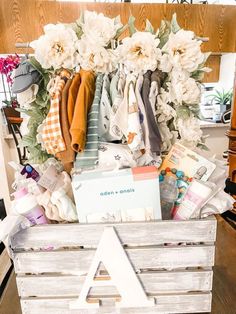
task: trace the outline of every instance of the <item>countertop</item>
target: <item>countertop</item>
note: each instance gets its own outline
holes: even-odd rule
[[[230,123],[225,124],[223,123],[217,123],[209,121],[201,120],[200,123],[200,125],[202,129],[205,128],[229,128],[230,124]]]

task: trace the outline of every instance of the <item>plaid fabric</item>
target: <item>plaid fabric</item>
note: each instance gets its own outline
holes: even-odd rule
[[[96,81],[95,95],[94,98],[90,111],[88,115],[88,121],[87,130],[86,143],[84,151],[77,154],[75,163],[74,164],[75,169],[84,169],[88,168],[93,167],[98,163],[98,120],[100,104],[102,87],[103,83],[103,76],[102,74],[98,74]]]
[[[59,110],[60,110],[61,95],[67,79],[69,78],[69,72],[63,70],[59,78],[60,79],[56,79],[56,84],[54,88],[53,93],[51,98],[50,109],[46,118],[44,124],[42,132],[42,138],[46,151],[50,154],[54,155],[66,149],[64,141],[61,130]]]

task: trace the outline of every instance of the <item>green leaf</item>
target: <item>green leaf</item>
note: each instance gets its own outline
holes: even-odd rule
[[[116,35],[114,39],[118,39],[124,31],[128,29],[129,25],[127,24],[118,29]]]
[[[152,33],[153,35],[155,33],[154,29],[151,23],[147,18],[146,20],[146,24],[145,31],[148,32]]]
[[[203,80],[204,76],[204,73],[206,72],[199,70],[197,70],[193,72],[192,71],[191,78],[193,78],[197,81],[199,81],[199,82]]]
[[[135,27],[135,17],[131,15],[129,18],[128,23],[129,31],[131,36],[137,31]]]
[[[157,47],[162,48],[163,48],[163,47],[167,42],[169,38],[169,33],[170,35],[171,29],[170,22],[166,21],[167,20],[162,20],[160,26],[159,30],[156,32],[158,33],[158,37],[160,40],[159,46]]]
[[[172,17],[171,24],[170,22],[171,30],[173,33],[176,33],[181,29],[177,21],[177,17],[175,12]]]
[[[206,151],[210,151],[208,147],[207,148],[206,144],[202,143],[198,143],[197,146],[199,148]]]
[[[182,105],[183,106],[179,106],[176,110],[176,113],[178,118],[185,119],[189,118],[191,114],[191,110],[186,106]]]

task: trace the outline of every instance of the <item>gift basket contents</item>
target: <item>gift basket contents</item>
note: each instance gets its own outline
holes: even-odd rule
[[[159,29],[155,30],[147,19],[145,32],[135,29],[135,19],[131,16],[126,26],[122,25],[119,17],[109,18],[100,13],[85,11],[74,24],[46,24],[43,36],[31,43],[35,53],[33,57],[23,59],[15,71],[13,91],[17,96],[20,114],[25,118],[20,128],[24,136],[21,145],[27,147],[28,159],[26,164],[9,163],[15,170],[14,189],[11,214],[1,223],[1,238],[13,251],[16,273],[67,273],[65,288],[52,289],[53,276],[44,278],[49,284],[44,293],[36,291],[43,282],[39,275],[34,283],[33,293],[26,289],[29,277],[18,278],[18,285],[25,313],[37,313],[35,304],[45,306],[45,313],[73,313],[73,307],[82,308],[92,305],[82,299],[87,296],[86,287],[96,274],[92,272],[81,282],[74,273],[88,274],[88,263],[92,258],[92,251],[73,251],[73,247],[97,248],[94,260],[94,266],[101,257],[105,260],[124,302],[129,308],[142,307],[141,313],[153,313],[148,308],[151,304],[140,285],[140,280],[147,294],[158,294],[156,305],[160,311],[175,313],[183,311],[183,304],[188,304],[190,311],[209,311],[210,293],[183,295],[187,291],[211,291],[212,271],[206,269],[214,264],[215,219],[205,217],[231,209],[235,199],[223,191],[228,169],[223,162],[213,158],[207,159],[202,156],[201,149],[207,149],[199,121],[200,114],[201,80],[210,69],[204,66],[209,54],[201,51],[202,40],[191,31],[186,31],[179,26],[174,14],[171,21],[162,21]],[[132,294],[120,293],[125,289],[120,280],[126,273],[139,297],[131,302]],[[75,295],[81,292],[79,301],[74,304],[65,298],[74,284],[80,286]],[[119,266],[112,260],[110,266],[111,250],[124,267],[122,275],[114,272]],[[122,255],[124,245],[137,247],[148,245],[144,248],[127,249],[126,256]],[[128,29],[131,35],[120,40],[120,36]],[[105,225],[115,226],[116,232],[106,229]],[[95,288],[94,295],[108,293]],[[141,272],[138,282],[132,271]],[[38,295],[38,301],[25,298]],[[41,303],[46,296],[55,297]],[[159,280],[164,284],[158,291]],[[64,277],[55,277],[61,283]],[[179,269],[183,271],[178,273],[170,270]],[[173,291],[177,295],[164,295]],[[133,267],[127,262],[127,255]],[[164,257],[158,260],[154,255]],[[34,225],[41,225],[34,228],[28,228]],[[31,250],[37,253],[26,253]],[[151,273],[151,269],[159,271]]]

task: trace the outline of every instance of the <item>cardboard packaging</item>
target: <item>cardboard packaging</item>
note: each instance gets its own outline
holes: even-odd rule
[[[80,223],[105,222],[147,221],[157,219],[161,219],[160,195],[159,188],[159,181],[157,169],[151,165],[147,167],[139,167],[126,169],[115,172],[89,172],[75,175],[72,180],[72,185],[79,219]]]

